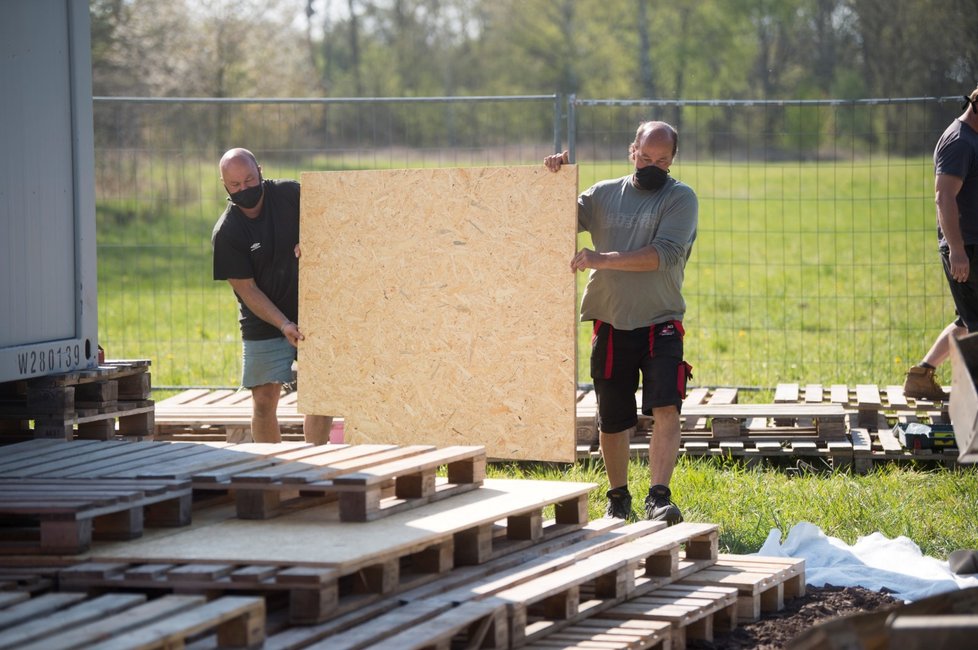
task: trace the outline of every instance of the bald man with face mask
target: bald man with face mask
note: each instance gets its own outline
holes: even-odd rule
[[[684,359],[682,322],[686,306],[681,292],[685,268],[697,232],[698,200],[692,189],[668,174],[678,148],[678,132],[664,121],[650,121],[641,123],[627,152],[635,170],[624,177],[598,182],[578,197],[578,230],[590,232],[594,248],[581,248],[570,262],[571,270],[590,272],[581,305],[581,320],[593,322],[591,374],[597,399],[600,447],[610,485],[606,516],[628,520],[634,518],[628,482],[629,443],[638,423],[636,394],[642,377],[642,413],[654,417],[653,431],[649,444],[650,487],[644,503],[646,519],[666,521],[670,526],[683,520],[680,509],[673,503],[670,485],[680,443],[680,410],[692,368]],[[553,172],[569,161],[567,152],[546,157],[545,164]]]
[[[212,234],[214,280],[227,280],[239,304],[239,321],[243,342],[242,386],[251,390],[253,399],[252,434],[255,442],[281,442],[281,432],[277,416],[277,407],[283,385],[292,382],[292,370],[300,340],[304,338],[298,324],[299,188],[297,181],[263,179],[261,167],[253,154],[245,148],[232,148],[225,153],[219,163],[220,178],[228,194],[228,204],[215,225]],[[303,428],[306,441],[316,444],[327,444],[332,421],[331,416],[305,415]]]

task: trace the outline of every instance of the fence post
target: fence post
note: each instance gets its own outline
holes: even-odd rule
[[[576,163],[576,116],[575,112],[576,104],[576,93],[568,95],[567,124],[569,163]]]
[[[561,98],[560,94],[554,94],[553,115],[553,144],[555,153],[562,151],[561,146],[560,117],[561,119]]]

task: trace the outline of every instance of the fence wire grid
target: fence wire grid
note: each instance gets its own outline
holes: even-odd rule
[[[99,287],[99,340],[110,358],[151,358],[157,387],[236,386],[240,373],[240,339],[235,301],[227,283],[212,281],[210,233],[227,200],[216,167],[221,154],[234,145],[254,150],[268,178],[298,178],[303,171],[542,164],[545,155],[565,147],[579,166],[581,191],[597,180],[630,173],[627,149],[641,120],[664,119],[680,130],[679,153],[670,173],[696,190],[700,203],[698,234],[686,271],[686,353],[698,385],[767,388],[783,382],[901,384],[905,368],[920,358],[954,313],[937,254],[932,154],[937,138],[958,113],[958,97],[807,101],[660,100],[599,100],[543,95],[510,97],[321,99],[94,98]],[[578,382],[588,383],[589,327],[581,324],[578,337]],[[940,378],[948,384],[951,372],[945,366]]]

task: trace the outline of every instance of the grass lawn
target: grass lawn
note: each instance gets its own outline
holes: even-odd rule
[[[786,471],[782,469],[747,469],[736,461],[713,458],[680,458],[671,484],[674,500],[681,508],[686,520],[719,524],[721,552],[742,554],[756,552],[774,527],[785,537],[793,525],[805,521],[818,525],[824,533],[853,545],[858,537],[880,532],[891,539],[903,535],[916,542],[924,554],[942,559],[955,549],[976,547],[978,536],[978,469],[967,465],[955,471],[883,464],[866,475],[826,471]],[[589,519],[602,518],[606,501],[604,494],[609,488],[601,462],[583,461],[571,466],[528,464],[490,464],[488,476],[590,482],[599,484],[589,496]],[[649,481],[647,461],[637,458],[630,463],[629,475],[634,507],[639,516]]]

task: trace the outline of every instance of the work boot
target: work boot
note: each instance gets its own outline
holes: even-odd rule
[[[683,518],[681,512],[677,506],[672,503],[670,489],[664,485],[658,484],[651,487],[648,495],[645,500],[645,512],[648,520],[657,521],[664,521],[670,526],[682,522]]]
[[[935,372],[935,368],[926,368],[922,366],[916,365],[908,370],[903,388],[904,396],[919,399],[923,399],[935,401],[944,401],[948,399],[948,395],[935,380],[934,376]]]
[[[616,488],[609,490],[606,494],[608,500],[605,517],[621,519],[628,521],[634,518],[632,507],[632,497],[626,488]]]

